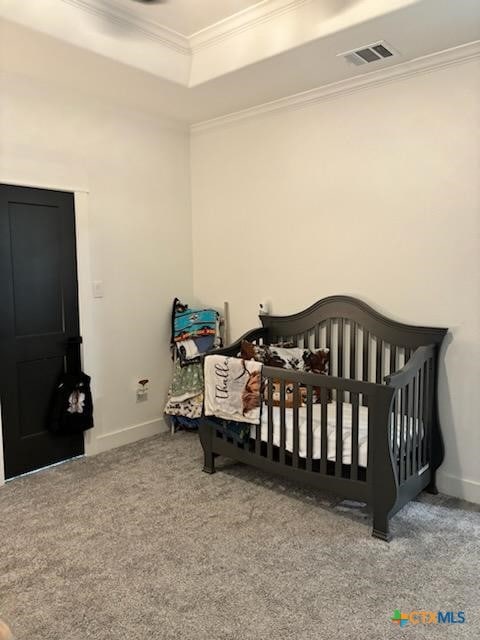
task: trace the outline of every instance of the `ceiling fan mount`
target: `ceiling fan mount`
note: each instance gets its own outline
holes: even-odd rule
[[[97,28],[101,30],[117,37],[127,36],[134,31],[131,23],[131,15],[121,11],[116,11],[115,3],[111,0],[96,0],[100,10],[96,20]],[[145,5],[145,11],[148,6],[152,7],[167,4],[170,0],[131,0],[132,3],[141,4]],[[137,13],[143,10],[138,9]]]

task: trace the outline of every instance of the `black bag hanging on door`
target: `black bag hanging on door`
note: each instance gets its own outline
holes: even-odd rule
[[[48,430],[52,433],[59,435],[69,435],[85,431],[94,426],[93,417],[93,404],[90,383],[90,377],[80,371],[76,373],[66,373],[62,375],[57,385],[52,403],[52,406],[48,423]]]

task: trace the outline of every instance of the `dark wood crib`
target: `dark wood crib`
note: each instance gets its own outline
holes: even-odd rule
[[[233,345],[214,353],[237,356],[243,338],[261,345],[292,341],[300,347],[330,348],[330,372],[328,376],[263,366],[267,400],[263,408],[265,428],[255,427],[249,442],[237,442],[213,420],[203,416],[200,427],[200,437],[205,456],[204,472],[215,473],[215,456],[222,455],[350,499],[368,503],[373,512],[373,535],[386,541],[390,540],[389,519],[404,505],[425,489],[436,493],[435,474],[443,459],[444,449],[438,416],[437,385],[439,350],[448,329],[411,326],[388,319],[358,299],[345,296],[333,296],[321,300],[306,310],[290,316],[261,316],[262,327],[249,331]],[[307,390],[305,407],[294,406],[286,410],[285,391],[287,383],[297,395],[301,386]],[[276,415],[279,424],[275,427],[272,397],[274,381],[280,388],[280,400]],[[366,421],[363,464],[359,453],[360,415]],[[302,420],[306,426],[306,448],[299,454],[300,433],[299,424]],[[347,409],[349,417],[347,457],[344,445],[346,434],[343,422]],[[293,433],[287,449],[287,411]],[[334,434],[334,452],[328,449],[329,428]],[[312,427],[314,411],[319,417],[317,430]],[[333,408],[334,427],[329,421]],[[274,427],[279,438],[274,443]]]

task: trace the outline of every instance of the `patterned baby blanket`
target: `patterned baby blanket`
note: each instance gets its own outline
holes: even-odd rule
[[[193,310],[186,308],[184,311],[175,311],[174,322],[174,341],[177,342],[197,337],[208,336],[215,336],[217,330],[218,318],[218,314],[214,309]]]
[[[260,424],[261,399],[262,363],[218,355],[205,356],[204,370],[205,386],[204,398],[205,406],[205,415],[215,416],[226,420],[254,424]]]
[[[178,359],[175,364],[173,379],[169,389],[167,404],[164,411],[169,415],[186,417],[190,419],[197,419],[201,417],[203,406],[203,371],[201,363],[193,363],[188,366],[182,367]]]

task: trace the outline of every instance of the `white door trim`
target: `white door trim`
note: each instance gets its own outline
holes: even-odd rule
[[[89,192],[77,190],[74,194],[75,202],[75,213],[77,254],[78,290],[80,325],[80,334],[83,338],[82,349],[82,368],[92,377],[92,393],[95,406],[95,385],[98,380],[97,373],[97,362],[95,356],[96,351],[94,347],[95,341],[91,266],[90,253]],[[95,428],[84,433],[85,455],[92,455],[96,453]]]

